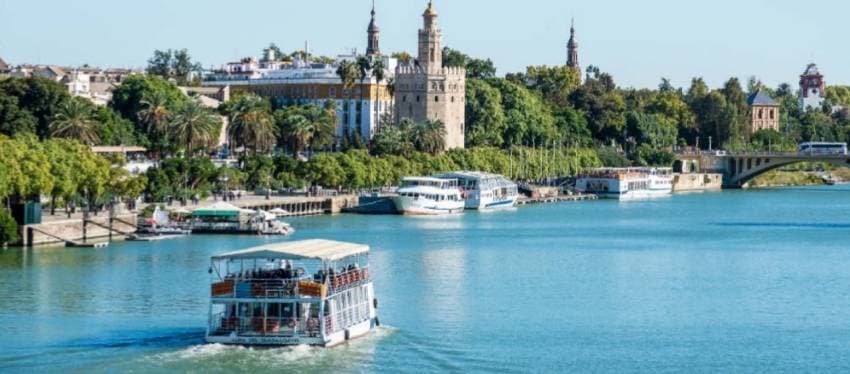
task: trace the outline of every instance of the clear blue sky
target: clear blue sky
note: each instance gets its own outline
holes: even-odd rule
[[[597,0],[575,1],[553,0],[435,0],[446,45],[475,56],[493,58],[501,75],[535,64],[564,64],[570,17],[576,20],[582,66],[593,64],[612,74],[619,85],[626,87],[656,87],[661,76],[668,77],[678,86],[688,84],[692,76],[703,76],[711,86],[719,86],[729,76],[738,76],[744,81],[753,74],[772,87],[781,82],[795,83],[808,61],[817,61],[829,84],[850,84],[847,16],[850,12],[850,3],[836,0],[720,0],[704,1],[660,0]],[[371,0],[228,0],[150,0],[146,1],[104,0],[0,0],[0,57],[11,63],[90,64],[100,66],[142,67],[154,49],[186,48],[205,66],[218,65],[241,56],[257,56],[265,45],[275,41],[284,50],[303,48],[304,41],[309,39],[312,54],[335,55],[355,47],[364,51]],[[415,54],[416,35],[427,0],[377,0],[383,52],[405,50]]]

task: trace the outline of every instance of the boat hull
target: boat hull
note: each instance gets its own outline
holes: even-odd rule
[[[397,196],[393,198],[393,202],[398,212],[404,215],[423,215],[427,216],[438,215],[458,214],[463,212],[465,208],[463,201],[436,201],[427,199],[404,196]]]
[[[324,338],[318,337],[282,337],[260,336],[223,336],[207,335],[205,339],[208,344],[214,344],[266,347],[280,347],[304,345],[317,346],[330,348],[367,335],[372,331],[377,328],[377,317],[354,325],[344,330],[338,331],[331,334]]]

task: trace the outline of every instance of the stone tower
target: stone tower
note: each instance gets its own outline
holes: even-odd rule
[[[582,75],[579,59],[578,50],[579,46],[575,36],[574,19],[571,23],[570,34],[570,38],[567,44],[567,65],[575,70],[578,74],[580,80]]]
[[[812,63],[807,66],[805,71],[800,78],[800,92],[799,105],[802,110],[810,109],[820,109],[825,99],[826,94],[826,90],[824,78],[822,74],[820,74],[816,64]]]
[[[373,6],[371,12],[371,20],[367,30],[368,36],[366,55],[369,56],[373,56],[380,55],[380,46],[379,40],[380,30],[376,22],[376,15],[375,6],[373,0]]]
[[[423,27],[418,34],[418,61],[412,65],[400,65],[396,70],[395,98],[397,119],[409,118],[415,122],[423,122],[429,120],[438,120],[444,124],[446,133],[445,142],[445,149],[464,148],[465,94],[465,69],[456,67],[444,67],[442,57],[442,35],[437,23],[437,13],[430,1],[423,15]]]

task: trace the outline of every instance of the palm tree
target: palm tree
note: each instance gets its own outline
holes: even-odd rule
[[[313,133],[311,122],[306,116],[300,113],[290,113],[283,118],[281,128],[284,140],[293,153],[293,157],[298,158],[299,153],[308,147],[312,139]]]
[[[340,62],[337,68],[336,73],[342,81],[343,89],[349,92],[349,97],[343,99],[350,98],[350,93],[356,83],[360,78],[361,72],[357,64],[351,61],[345,60]],[[346,118],[342,121],[345,125],[343,128],[343,136],[347,138],[350,132],[349,125],[345,124]]]
[[[166,132],[169,120],[172,114],[168,106],[169,100],[167,95],[161,91],[152,91],[145,94],[143,99],[140,102],[142,108],[138,113],[139,120],[146,125],[149,136],[153,137],[154,135],[167,136]]]
[[[385,66],[382,59],[377,58],[372,65],[372,73],[376,80],[377,86],[374,108],[374,114],[375,121],[379,122],[379,115],[378,105],[380,102],[380,87],[381,83],[386,77]],[[388,88],[389,91],[389,85]]]
[[[51,136],[56,137],[74,139],[88,145],[96,144],[100,142],[96,129],[99,124],[94,118],[94,110],[91,104],[80,98],[73,97],[62,104],[55,116],[50,124]]]
[[[268,101],[256,95],[246,95],[239,98],[230,116],[230,124],[228,130],[229,134],[235,145],[244,147],[246,149],[251,148],[255,152],[267,152],[274,147],[277,134],[274,121],[270,111],[271,109]]]
[[[445,137],[446,133],[444,124],[438,120],[427,120],[426,122],[414,124],[410,129],[410,136],[416,149],[422,152],[426,152],[435,155],[441,152],[445,147]]]
[[[310,106],[307,111],[308,119],[311,123],[311,130],[312,132],[309,147],[312,150],[323,147],[332,145],[334,138],[337,118],[336,111],[336,104],[332,101],[327,101],[322,108],[315,106]]]
[[[203,107],[200,101],[195,99],[188,102],[177,109],[170,123],[172,139],[175,144],[185,148],[188,156],[193,156],[198,149],[204,149],[210,147],[217,140],[222,124],[222,120],[218,116],[208,109]]]

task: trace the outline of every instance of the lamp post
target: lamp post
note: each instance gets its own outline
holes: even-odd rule
[[[219,177],[219,181],[223,183],[224,188],[223,201],[227,201],[228,197],[228,185],[227,183],[229,180],[228,176],[225,174]]]

